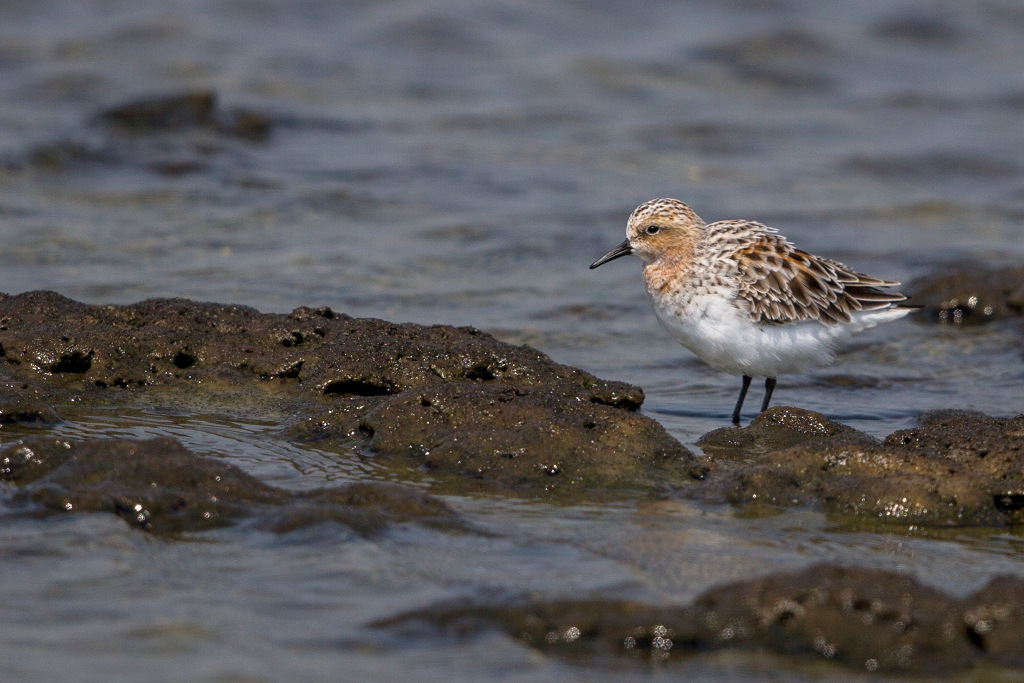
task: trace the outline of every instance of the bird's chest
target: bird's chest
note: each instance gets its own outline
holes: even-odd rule
[[[648,292],[658,319],[683,344],[692,348],[710,334],[731,332],[741,322],[738,309],[735,304],[736,291],[728,282],[707,273],[703,276],[677,278],[674,282],[655,277],[647,278]]]

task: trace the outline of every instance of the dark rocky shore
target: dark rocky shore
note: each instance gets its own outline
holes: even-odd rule
[[[47,291],[0,296],[0,424],[8,433],[0,458],[7,514],[38,515],[107,511],[150,533],[178,534],[245,522],[280,533],[319,523],[336,523],[364,536],[382,533],[393,523],[415,523],[458,532],[477,533],[438,493],[484,492],[539,498],[552,503],[674,496],[764,512],[798,505],[823,511],[840,526],[901,531],[963,527],[1014,528],[1024,523],[1024,415],[1006,419],[958,410],[923,414],[919,425],[879,440],[807,410],[776,406],[743,428],[719,428],[700,439],[703,456],[691,452],[639,411],[644,399],[641,389],[556,363],[535,348],[505,344],[476,329],[413,325],[354,318],[326,309],[299,308],[288,314],[264,314],[246,307],[156,299],[126,306],[89,306]],[[1021,667],[1024,582],[1000,578],[968,598],[955,599],[898,574],[820,565],[797,575],[782,574],[709,591],[686,609],[594,600],[439,608],[395,620],[388,627],[424,620],[440,629],[498,628],[544,651],[575,657],[667,657],[734,646],[823,658],[857,669],[927,673],[967,667],[982,661]],[[270,486],[219,459],[191,451],[173,439],[92,438],[77,441],[48,436],[49,429],[94,407],[144,405],[274,413],[283,427],[276,438],[382,462],[406,484],[363,482],[297,494]],[[431,494],[416,486],[428,472]]]
[[[88,306],[45,291],[0,298],[0,379],[9,387],[1,416],[9,421],[45,423],[89,403],[161,402],[179,406],[218,405],[225,411],[257,408],[277,413],[287,425],[281,438],[302,442],[311,441],[438,474],[457,473],[468,484],[556,496],[603,490],[666,492],[702,473],[699,459],[665,432],[659,424],[637,412],[644,398],[641,388],[602,379],[557,363],[533,348],[508,345],[474,329],[391,323],[373,319],[356,319],[324,309],[298,308],[290,314],[263,314],[249,308],[173,300],[152,300],[129,306]]]
[[[955,673],[984,662],[1001,666],[1024,667],[1024,581],[1014,577],[998,577],[973,594],[959,600],[895,572],[820,564],[796,573],[782,573],[712,588],[685,607],[670,607],[598,598],[549,602],[525,599],[487,605],[437,606],[378,623],[378,627],[412,640],[434,631],[453,637],[474,637],[492,630],[501,631],[534,649],[571,660],[614,666],[620,660],[637,663],[664,662],[729,648],[759,650],[831,662],[856,670],[877,673],[931,675]]]
[[[820,509],[843,521],[897,527],[1016,526],[1024,521],[1024,415],[1009,420],[954,410],[924,414],[917,428],[895,432],[881,441],[810,411],[776,406],[745,427],[714,430],[699,441],[705,456],[693,454],[640,412],[643,390],[558,364],[532,347],[507,345],[476,329],[391,323],[374,319],[354,319],[327,309],[299,308],[289,314],[264,314],[249,308],[178,300],[151,300],[128,306],[88,306],[46,291],[0,297],[0,381],[6,389],[0,404],[0,421],[41,428],[88,406],[157,403],[188,407],[213,405],[224,411],[261,409],[281,416],[283,440],[317,445],[387,463],[413,479],[419,471],[429,472],[444,492],[495,491],[566,502],[641,495],[680,496],[709,502],[766,507],[808,506]],[[185,450],[167,443],[137,448],[148,455],[166,449],[168,461],[186,456]]]
[[[702,494],[707,500],[776,506],[813,505],[850,524],[899,527],[1020,526],[1024,518],[1024,415],[1004,420],[966,411],[936,411],[921,415],[918,427],[894,432],[880,441],[812,412],[777,406],[759,416],[746,428],[722,428],[703,436],[700,443],[713,464],[713,474]]]

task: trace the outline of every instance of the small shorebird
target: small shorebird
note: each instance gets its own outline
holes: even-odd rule
[[[908,297],[879,289],[900,284],[860,274],[839,262],[799,251],[774,229],[753,221],[729,220],[707,224],[684,203],[675,199],[655,199],[640,205],[629,218],[624,242],[589,266],[593,269],[621,256],[636,255],[644,262],[643,277],[657,317],[675,339],[713,368],[742,376],[742,386],[731,420],[739,425],[741,407],[753,376],[765,377],[765,395],[760,411],[768,408],[778,375],[799,372],[833,363],[836,345],[880,323],[901,318],[917,307],[901,305]]]

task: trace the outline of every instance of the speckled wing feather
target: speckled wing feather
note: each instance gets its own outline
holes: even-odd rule
[[[737,266],[738,303],[756,323],[775,324],[814,320],[827,324],[847,323],[854,312],[886,309],[907,299],[903,294],[877,289],[900,284],[861,274],[836,261],[812,255],[795,248],[772,229],[757,223],[745,221],[724,221],[708,226],[709,233],[716,235],[721,255],[726,256]]]

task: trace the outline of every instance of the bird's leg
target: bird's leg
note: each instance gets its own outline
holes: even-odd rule
[[[772,377],[767,377],[765,383],[765,394],[761,410],[762,413],[768,408],[772,394],[776,385],[776,378]]]
[[[740,413],[744,400],[752,379],[751,376],[743,375],[742,380],[742,384],[740,393],[732,415],[732,421],[734,425],[739,425],[740,421]]]

